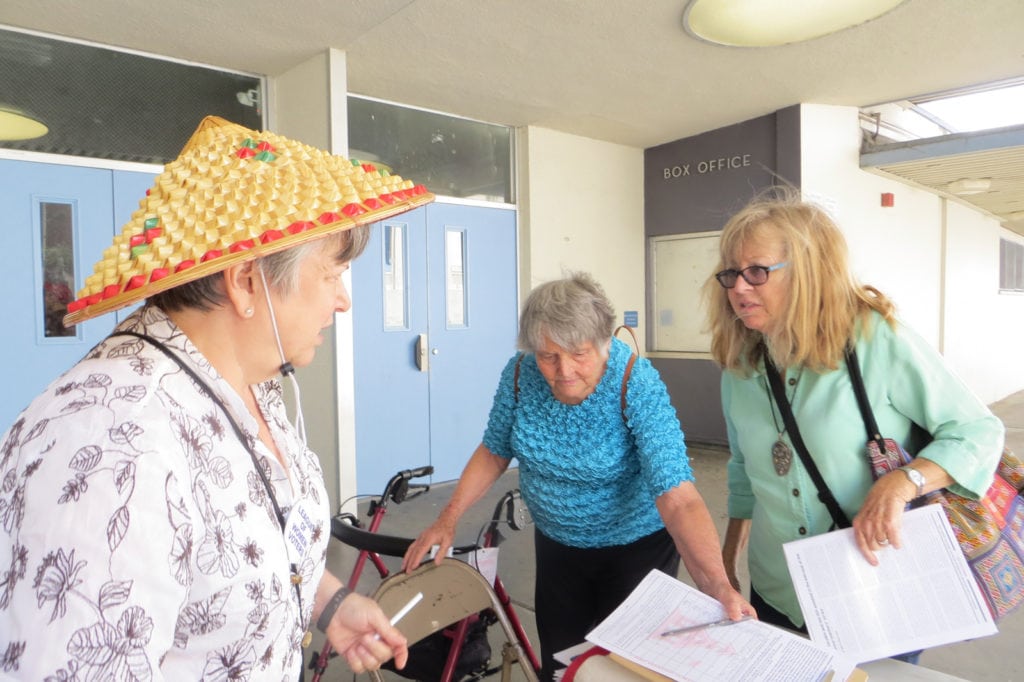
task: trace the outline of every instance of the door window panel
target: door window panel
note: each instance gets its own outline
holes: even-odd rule
[[[383,224],[383,282],[384,329],[389,330],[408,330],[408,309],[406,224]]]
[[[446,268],[445,272],[446,292],[446,324],[448,328],[459,328],[467,326],[466,317],[466,265],[465,230],[457,228],[445,228],[445,240]]]
[[[77,336],[75,326],[65,328],[62,320],[67,311],[67,305],[74,299],[74,284],[77,280],[74,266],[75,260],[73,230],[73,204],[61,202],[39,202],[42,286],[42,314],[44,338],[60,338]]]

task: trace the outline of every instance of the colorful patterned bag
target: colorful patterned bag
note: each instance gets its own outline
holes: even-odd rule
[[[1024,462],[1006,447],[1003,452],[991,486],[982,499],[972,500],[946,490],[934,491],[914,501],[913,506],[930,503],[941,504],[963,552],[995,620],[1000,620],[1024,603]],[[866,395],[855,352],[850,348],[845,358],[868,434],[867,451],[875,479],[910,462],[912,458],[895,440],[882,438]]]

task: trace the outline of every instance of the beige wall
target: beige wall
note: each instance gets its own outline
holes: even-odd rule
[[[954,369],[987,404],[1022,389],[1024,358],[1019,352],[1019,340],[1024,334],[1024,296],[998,293],[999,237],[1011,235],[997,221],[957,202],[859,168],[860,131],[857,108],[806,104],[801,106],[802,188],[806,198],[820,202],[834,212],[848,240],[854,272],[863,282],[877,286],[896,301],[900,318],[941,351]],[[881,207],[881,192],[894,193],[895,207]]]
[[[638,334],[642,348],[645,310],[644,242],[643,229],[643,150],[594,140],[536,127],[518,130],[520,253],[520,298],[522,302],[533,287],[576,270],[588,271],[601,283],[615,307],[620,323],[624,310],[636,310],[640,315]]]

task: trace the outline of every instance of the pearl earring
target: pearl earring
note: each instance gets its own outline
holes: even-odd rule
[[[247,318],[252,317],[254,313],[254,309],[251,307],[247,307],[244,312],[244,316]]]

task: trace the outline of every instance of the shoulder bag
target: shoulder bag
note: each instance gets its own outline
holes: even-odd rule
[[[925,503],[941,503],[962,550],[995,619],[1001,619],[1024,603],[1024,498],[1021,491],[1024,487],[1024,463],[1007,448],[1003,451],[992,485],[981,500],[972,500],[946,490],[934,491],[915,501],[914,505]],[[910,462],[913,458],[897,442],[881,436],[868,399],[855,350],[851,347],[846,350],[846,362],[868,437],[866,451],[875,479]]]

